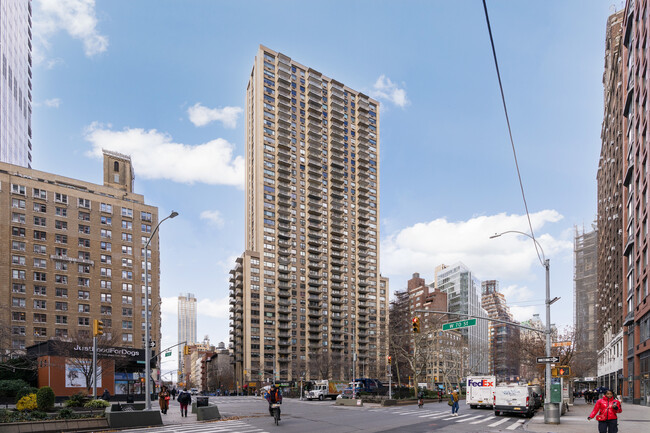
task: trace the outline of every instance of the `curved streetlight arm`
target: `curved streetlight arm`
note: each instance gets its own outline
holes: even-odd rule
[[[545,267],[547,266],[547,262],[544,251],[540,243],[534,237],[527,233],[520,231],[513,230],[509,230],[501,233],[495,233],[494,235],[490,236],[490,239],[493,239],[502,236],[503,234],[514,233],[526,236],[532,240],[541,251],[542,255],[542,258],[540,258],[541,264]]]

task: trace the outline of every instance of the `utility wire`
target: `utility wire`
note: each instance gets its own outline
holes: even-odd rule
[[[499,68],[490,22],[486,2],[486,0],[483,0],[483,4],[485,13],[485,17],[489,34],[496,71],[506,120],[514,159],[520,187],[523,201],[526,213],[531,236],[533,240],[538,258],[543,267],[545,264],[541,257],[533,229],[527,203],[520,171],[514,142],[504,93]]]

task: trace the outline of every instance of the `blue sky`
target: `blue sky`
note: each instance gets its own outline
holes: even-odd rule
[[[163,347],[176,343],[176,296],[183,292],[194,292],[199,300],[198,336],[209,335],[214,343],[228,340],[228,271],[244,246],[243,112],[246,85],[259,44],[265,45],[381,101],[381,272],[390,278],[391,290],[404,288],[411,273],[418,272],[430,282],[436,265],[463,261],[482,279],[498,279],[518,320],[543,311],[544,274],[529,240],[512,236],[488,240],[493,232],[527,229],[496,78],[481,1],[150,1],[34,0],[35,66],[34,73],[33,168],[101,184],[103,170],[97,152],[102,146],[133,155],[136,175],[135,189],[163,215],[175,209],[181,216],[161,226],[161,288],[163,299]],[[553,308],[553,321],[561,326],[573,323],[573,269],[572,244],[574,226],[590,228],[596,212],[596,172],[600,146],[605,25],[612,1],[487,1],[524,185],[537,236],[551,262],[553,296],[563,296]],[[163,364],[163,371],[175,369],[173,359]]]

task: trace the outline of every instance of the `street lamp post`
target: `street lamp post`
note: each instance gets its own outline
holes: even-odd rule
[[[148,255],[148,247],[159,227],[165,220],[178,216],[178,212],[172,211],[170,215],[159,222],[146,242],[144,249],[145,263],[144,261],[145,279],[145,404],[145,410],[151,410],[151,393],[150,377],[151,373],[150,362],[151,358],[150,335],[149,301],[149,294]]]
[[[546,258],[543,249],[537,240],[532,236],[525,232],[510,230],[489,237],[492,239],[508,233],[514,233],[526,236],[532,240],[541,251],[542,257],[540,261],[545,269],[545,284],[546,296],[545,300],[546,310],[546,345],[545,349],[547,358],[551,357],[551,331],[550,306],[560,298],[550,299],[550,260]],[[551,403],[551,365],[547,362],[545,365],[545,381],[544,422],[547,424],[560,424],[559,413],[559,409],[555,408],[555,404]]]

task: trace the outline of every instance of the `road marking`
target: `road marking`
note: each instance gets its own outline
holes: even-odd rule
[[[495,416],[489,416],[484,419],[472,422],[469,424],[478,424],[483,422],[488,421],[495,418]]]
[[[466,415],[452,416],[448,418],[444,418],[444,420],[454,420],[452,419],[458,420],[460,418],[470,416],[469,414],[464,414]]]
[[[437,413],[426,414],[424,415],[420,415],[420,417],[441,417],[449,415],[446,413],[439,413],[435,412]]]
[[[514,430],[519,427],[519,426],[525,422],[525,420],[521,419],[519,420],[518,420],[510,426],[506,428],[509,430]]]
[[[477,419],[483,417],[483,415],[478,415],[473,417],[460,420],[456,421],[457,422],[464,422]]]
[[[496,422],[489,425],[489,427],[495,427],[509,420],[509,418],[505,418],[501,420]]]

